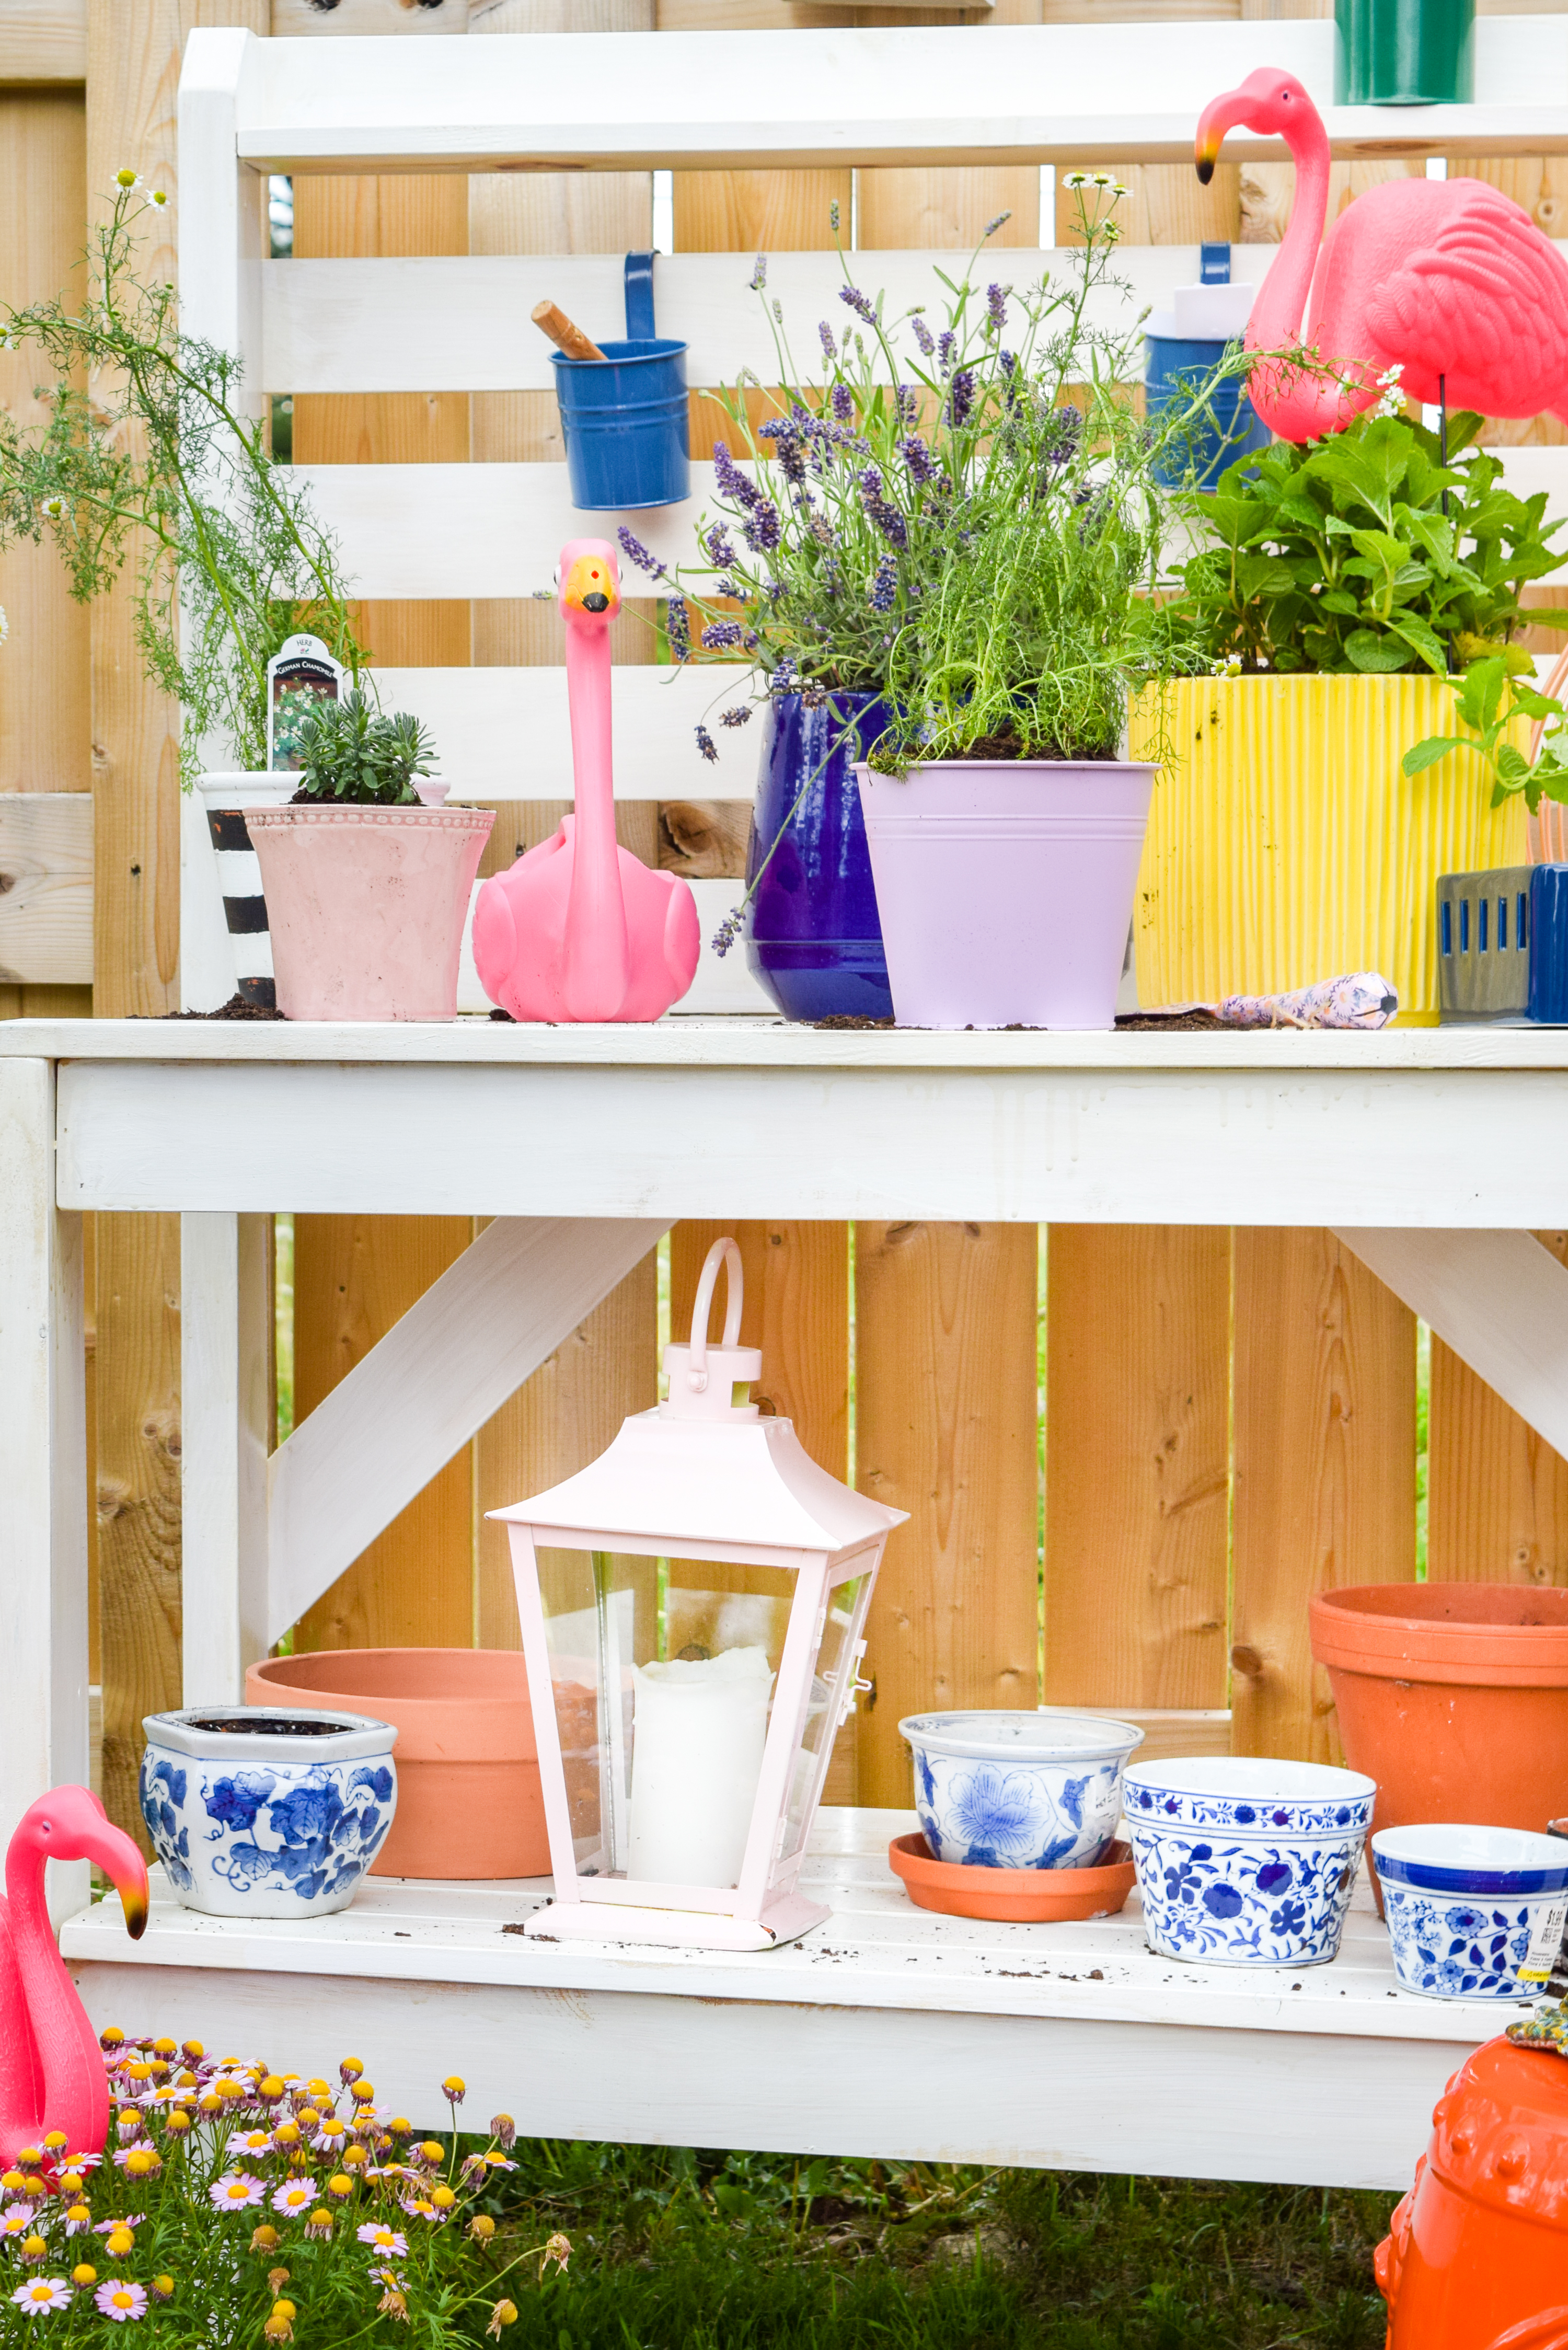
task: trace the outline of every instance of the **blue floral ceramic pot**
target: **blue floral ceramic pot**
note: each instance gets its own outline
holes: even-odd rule
[[[878,698],[866,693],[833,692],[825,703],[807,709],[800,694],[776,696],[766,707],[746,879],[749,887],[768,859],[746,916],[746,951],[752,970],[788,1019],[811,1020],[845,1014],[889,1019],[892,1006],[859,794],[852,768],[885,730],[888,716]]]
[[[916,1806],[932,1856],[944,1863],[1016,1869],[1080,1868],[1097,1866],[1115,1837],[1122,1806],[1122,1770],[1145,1734],[1134,1725],[1062,1711],[967,1711],[907,1718],[898,1726],[913,1754]]]
[[[1126,1775],[1125,1807],[1150,1948],[1162,1956],[1210,1964],[1294,1967],[1326,1962],[1337,1952],[1376,1794],[1376,1782],[1357,1773],[1264,1758],[1221,1757],[1135,1765]]]
[[[1517,2001],[1541,1997],[1563,1941],[1568,1908],[1568,1847],[1558,1838],[1520,1831],[1459,1825],[1429,1825],[1379,1831],[1372,1840],[1373,1863],[1381,1884],[1397,1979],[1404,1989],[1431,1998]]]
[[[171,1885],[184,1906],[222,1917],[265,1918],[320,1916],[346,1908],[388,1833],[397,1805],[393,1726],[352,1714],[281,1715],[274,1710],[218,1707],[146,1716],[139,1795],[144,1822]]]

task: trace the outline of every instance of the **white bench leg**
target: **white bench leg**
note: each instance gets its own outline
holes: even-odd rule
[[[1335,1234],[1488,1384],[1559,1452],[1568,1453],[1568,1271],[1526,1230],[1338,1229]]]
[[[267,1469],[272,1412],[272,1219],[265,1215],[202,1211],[182,1215],[182,1677],[185,1705],[242,1702],[245,1668],[266,1653]]]
[[[54,1180],[55,1069],[47,1060],[0,1061],[0,1667],[4,1672],[5,1725],[0,1742],[0,1845],[22,1812],[52,1784],[88,1783],[88,1610],[81,1216],[57,1210]],[[48,1899],[57,1920],[85,1905],[90,1880],[87,1863],[50,1864]]]

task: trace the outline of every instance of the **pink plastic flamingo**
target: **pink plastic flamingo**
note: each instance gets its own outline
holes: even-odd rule
[[[69,2153],[101,2153],[106,2141],[109,2110],[104,2063],[99,2043],[56,1945],[44,1895],[46,1861],[90,1859],[112,1878],[119,1891],[129,1933],[139,1939],[146,1925],[149,1890],[146,1865],[131,1838],[109,1822],[100,1801],[85,1787],[68,1784],[52,1790],[27,1809],[11,1839],[5,1860],[5,1898],[0,1901],[0,2165],[9,2168],[21,2147],[39,2146],[46,2132],[64,2131]]]
[[[1568,266],[1519,204],[1476,179],[1399,179],[1374,186],[1348,205],[1324,237],[1331,150],[1322,120],[1300,80],[1282,69],[1262,68],[1204,109],[1197,133],[1197,169],[1205,183],[1211,177],[1225,131],[1236,126],[1282,137],[1295,160],[1296,195],[1290,228],[1255,302],[1245,341],[1250,350],[1305,347],[1334,376],[1278,363],[1255,369],[1248,387],[1260,417],[1282,438],[1298,443],[1343,428],[1380,397],[1379,378],[1398,363],[1403,393],[1427,404],[1446,401],[1502,418],[1568,411]]]
[[[566,658],[575,774],[575,814],[566,816],[556,835],[483,885],[476,903],[472,939],[477,974],[490,997],[519,1020],[618,1022],[655,1020],[690,989],[700,954],[700,926],[692,892],[679,877],[648,868],[616,842],[612,775],[610,624],[620,606],[617,556],[606,541],[568,541],[560,556],[558,596],[566,628]]]

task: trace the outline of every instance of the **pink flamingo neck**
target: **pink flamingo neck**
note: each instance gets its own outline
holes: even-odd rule
[[[1247,349],[1280,349],[1305,341],[1307,307],[1327,216],[1331,153],[1326,130],[1314,109],[1299,115],[1286,136],[1295,167],[1295,192],[1290,225],[1254,305],[1244,340]],[[1343,421],[1344,391],[1336,381],[1273,365],[1256,369],[1248,383],[1251,399],[1262,419],[1291,442],[1302,442],[1333,430]],[[1333,361],[1338,355],[1320,352],[1319,357]]]
[[[8,1980],[0,1982],[0,2033],[7,2041],[7,2095],[15,2098],[31,2074],[30,2110],[0,2112],[0,2135],[14,2138],[5,2150],[8,2160],[27,2138],[47,2128],[64,2130],[72,2150],[99,2148],[107,2127],[108,2090],[98,2045],[57,1949],[45,1898],[45,1861],[41,1853],[17,1840],[13,1841],[5,1860],[7,1935],[0,1935],[0,1963],[9,1952]]]
[[[628,953],[614,813],[611,701],[611,655],[607,626],[566,615],[566,662],[574,765],[575,811],[573,862],[566,926],[564,993],[569,1015],[576,1019],[611,1019],[618,1014],[629,983]]]

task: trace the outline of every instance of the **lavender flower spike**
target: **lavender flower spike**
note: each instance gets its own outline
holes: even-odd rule
[[[716,763],[719,755],[717,747],[706,725],[699,723],[694,730],[697,749],[701,756],[710,763]]]
[[[987,302],[988,322],[992,330],[999,333],[1005,325],[1007,296],[1011,289],[992,281],[987,287]]]
[[[874,575],[869,593],[869,604],[873,611],[884,614],[892,610],[896,598],[898,574],[896,561],[889,554],[881,559]]]
[[[935,354],[936,341],[923,317],[917,315],[911,318],[912,328],[918,345],[923,356],[929,359]]]
[[[754,508],[760,502],[760,494],[753,484],[737,466],[726,443],[717,440],[713,446],[713,463],[716,486],[722,495],[732,498],[743,505]]]
[[[961,368],[953,375],[948,404],[948,422],[952,429],[959,430],[964,426],[973,408],[975,387],[972,370]]]
[[[756,256],[753,275],[749,283],[750,290],[761,291],[765,287],[767,273],[767,256],[760,252]]]
[[[749,723],[752,713],[750,704],[739,703],[729,707],[721,712],[719,723],[724,727],[733,729]]]
[[[625,525],[618,528],[618,538],[623,551],[633,564],[654,578],[662,578],[668,576],[666,567],[632,533]]]
[[[839,232],[841,222],[840,202],[835,198],[830,201],[829,211],[829,224],[831,232],[836,234]]]
[[[867,323],[874,326],[877,323],[876,308],[862,290],[851,285],[839,288],[839,298]]]
[[[669,599],[666,614],[666,632],[671,652],[676,662],[687,662],[691,657],[689,607],[684,598],[677,596]]]
[[[826,321],[820,321],[818,330],[825,357],[831,362],[836,361],[837,357],[836,345],[830,328]]]
[[[899,446],[907,468],[913,481],[922,484],[933,482],[938,476],[940,469],[929,447],[918,433],[911,432],[903,439]]]
[[[728,569],[738,560],[723,522],[715,522],[701,536],[701,543],[711,563],[718,568]]]
[[[1012,217],[1012,209],[1005,210],[995,216],[987,224],[983,232],[983,238],[989,238]]]
[[[886,498],[881,471],[874,463],[865,467],[857,476],[865,514],[893,548],[902,550],[908,546],[908,527],[903,513]]]
[[[742,649],[747,633],[739,623],[730,619],[708,623],[702,628],[701,639],[703,649],[711,651],[723,651]]]

